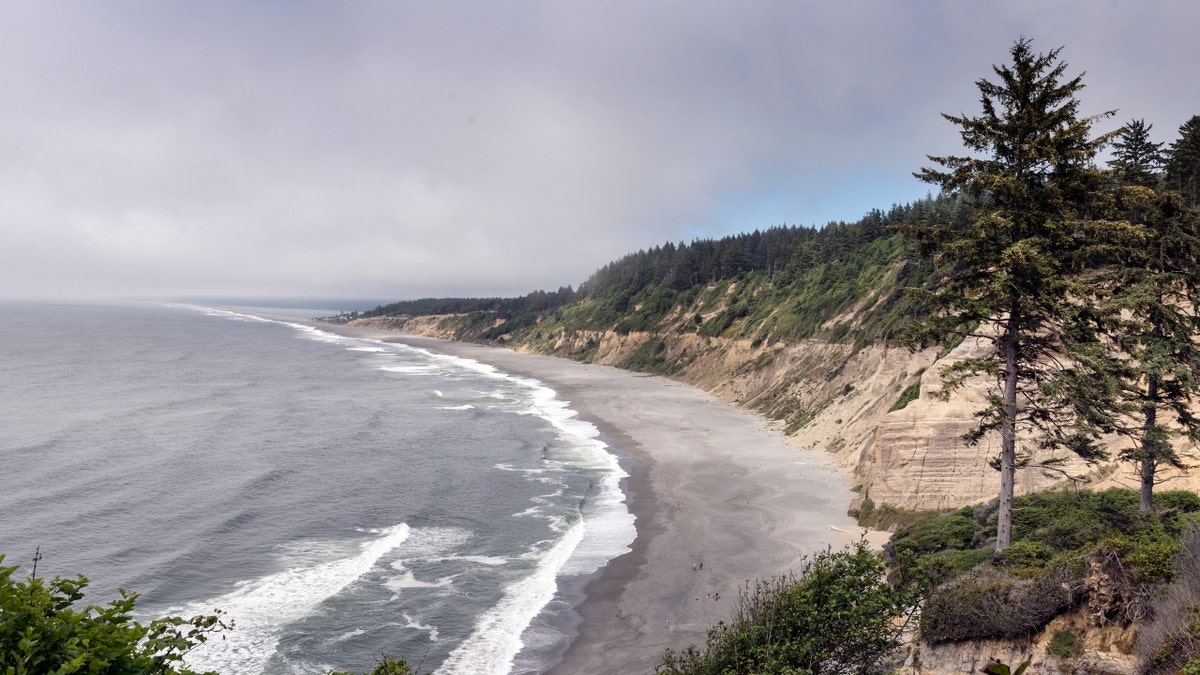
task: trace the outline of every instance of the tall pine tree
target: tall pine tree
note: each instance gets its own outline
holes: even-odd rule
[[[1127,151],[1122,163],[1110,162],[1119,185],[1110,194],[1116,215],[1144,225],[1148,241],[1120,252],[1106,269],[1095,289],[1107,300],[1112,321],[1108,331],[1120,353],[1128,356],[1122,373],[1125,408],[1123,431],[1133,441],[1120,455],[1137,466],[1140,486],[1140,510],[1147,514],[1153,511],[1153,492],[1160,466],[1184,467],[1173,440],[1182,435],[1194,442],[1200,441],[1200,419],[1193,413],[1195,401],[1200,400],[1200,320],[1195,311],[1200,305],[1200,213],[1186,204],[1187,198],[1177,190],[1157,190],[1159,161],[1152,149],[1162,145],[1148,142],[1148,128],[1137,121],[1120,130],[1115,146]],[[1185,147],[1187,131],[1173,148]]]
[[[1116,180],[1123,186],[1137,186],[1154,187],[1158,181],[1158,173],[1163,161],[1161,147],[1163,142],[1155,143],[1150,140],[1149,133],[1153,125],[1146,125],[1144,119],[1131,121],[1119,131],[1113,143],[1113,157],[1107,162]]]
[[[1189,207],[1194,208],[1200,206],[1200,115],[1192,117],[1179,128],[1180,138],[1172,144],[1168,153],[1167,170],[1167,179],[1169,187],[1183,194]]]
[[[1012,505],[1016,467],[1027,459],[1030,440],[1048,448],[1066,446],[1090,459],[1100,453],[1093,441],[1103,430],[1112,389],[1097,387],[1091,371],[1104,371],[1107,362],[1077,298],[1087,297],[1074,273],[1099,243],[1112,237],[1119,224],[1087,221],[1084,208],[1103,179],[1092,163],[1107,137],[1092,138],[1092,123],[1115,112],[1081,118],[1077,96],[1083,86],[1081,76],[1065,79],[1066,63],[1059,61],[1060,47],[1045,54],[1034,53],[1029,40],[1021,37],[1011,48],[1012,65],[992,67],[998,81],[978,80],[983,114],[977,117],[942,115],[958,127],[965,147],[981,156],[929,156],[936,168],[925,167],[915,176],[970,201],[977,208],[966,227],[927,223],[903,229],[909,240],[934,253],[940,276],[926,299],[932,311],[915,324],[909,338],[919,343],[958,336],[982,338],[994,347],[987,356],[961,361],[941,371],[946,393],[977,374],[994,378],[995,388],[967,442],[976,442],[989,432],[998,432],[1000,484],[996,550],[1005,550],[1012,542]]]

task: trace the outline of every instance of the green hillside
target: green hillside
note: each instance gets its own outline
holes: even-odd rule
[[[391,303],[357,315],[353,318],[442,316],[440,328],[462,340],[499,344],[542,345],[541,351],[560,352],[552,344],[576,344],[576,335],[611,331],[619,334],[646,333],[664,340],[684,333],[716,338],[745,338],[756,344],[788,343],[811,337],[860,345],[897,336],[906,318],[919,309],[903,287],[924,285],[930,277],[930,262],[905,245],[896,227],[924,222],[960,222],[969,217],[969,208],[961,199],[931,198],[885,211],[874,210],[855,223],[830,223],[825,228],[776,227],[718,239],[663,245],[633,253],[602,267],[576,288],[566,287],[551,292],[537,291],[518,298],[431,298]],[[669,374],[681,367],[678,361],[641,355],[622,364],[626,368]],[[588,357],[586,346],[566,355],[584,359]]]

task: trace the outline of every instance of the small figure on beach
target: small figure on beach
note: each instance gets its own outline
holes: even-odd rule
[[[719,593],[715,593],[713,596],[714,601],[719,601],[720,597]]]
[[[693,572],[697,571],[697,564],[695,563],[694,562],[692,566]]]
[[[707,599],[712,599],[712,594],[711,592],[706,594]]]
[[[703,564],[702,560],[699,564],[699,569],[702,570],[703,568]]]

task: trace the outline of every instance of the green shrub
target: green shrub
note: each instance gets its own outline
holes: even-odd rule
[[[912,590],[890,585],[883,578],[883,562],[860,541],[855,547],[836,552],[827,551],[805,559],[799,576],[755,582],[741,594],[733,619],[710,630],[704,651],[693,645],[678,653],[668,649],[655,672],[676,675],[696,675],[712,673],[767,673],[872,672],[900,646],[901,618],[911,614],[917,599]]]
[[[1055,632],[1047,646],[1047,652],[1052,655],[1065,659],[1077,656],[1083,651],[1083,642],[1076,634],[1069,630],[1060,630]]]
[[[918,374],[918,379],[903,390],[898,399],[889,410],[889,412],[897,411],[905,408],[911,402],[919,398],[920,392],[920,374]]]
[[[667,343],[660,337],[653,337],[640,344],[636,350],[619,365],[623,368],[636,371],[663,374],[670,372],[674,363],[669,358]]]
[[[715,337],[719,336],[723,333],[733,324],[735,317],[728,309],[720,312],[701,325],[698,331],[700,335],[711,337]]]
[[[103,605],[81,603],[89,580],[81,574],[72,579],[56,577],[48,581],[31,575],[22,580],[12,579],[19,566],[3,566],[4,555],[0,554],[0,673],[11,675],[65,675],[71,673],[86,673],[122,675],[217,675],[212,672],[199,674],[185,666],[183,661],[186,654],[211,636],[234,628],[232,620],[227,623],[222,612],[185,618],[172,616],[156,619],[144,625],[132,619],[138,595],[121,589],[120,598]],[[385,656],[369,675],[416,675],[408,663]],[[328,675],[352,675],[349,673],[329,671]]]
[[[1138,493],[1124,489],[1110,489],[1101,491],[1049,491],[1018,497],[1014,504],[1014,544],[994,561],[1022,574],[1045,567],[1062,556],[1079,555],[1102,544],[1111,545],[1118,553],[1134,584],[1171,579],[1171,567],[1181,534],[1194,520],[1200,508],[1200,499],[1190,492],[1176,491],[1160,493],[1158,514],[1147,516],[1138,513]],[[944,552],[971,549],[990,549],[995,536],[995,506],[993,502],[927,518],[897,531],[886,549],[902,578],[917,574],[936,580],[948,578],[933,573],[962,571],[960,566],[945,562],[962,563],[962,558],[944,559]]]
[[[1041,569],[1055,557],[1055,550],[1047,544],[1033,540],[1020,540],[998,555],[995,560],[996,564],[1009,567],[1016,571],[1024,569]]]
[[[1193,660],[1200,660],[1200,566],[1200,527],[1193,525],[1184,532],[1181,538],[1180,551],[1175,560],[1174,581],[1168,584],[1153,596],[1151,610],[1155,619],[1138,631],[1135,649],[1143,674],[1156,675],[1178,672]]]
[[[80,607],[88,581],[82,574],[73,579],[56,577],[48,581],[31,576],[19,581],[12,578],[18,566],[0,567],[0,672],[34,675],[44,673],[152,673],[160,675],[196,675],[182,664],[184,655],[195,646],[206,641],[209,635],[228,628],[218,614],[190,618],[164,617],[143,625],[132,618],[138,595],[122,590],[119,598],[103,606],[92,604]]]
[[[1180,549],[1180,543],[1178,535],[1172,533],[1158,523],[1152,521],[1144,527],[1110,537],[1106,541],[1118,554],[1132,583],[1152,583],[1162,581],[1168,581],[1172,578],[1174,562]]]
[[[1154,495],[1154,505],[1160,511],[1170,509],[1185,513],[1195,513],[1200,512],[1200,495],[1188,490],[1173,490],[1160,492]]]
[[[975,534],[983,526],[976,519],[973,511],[969,506],[946,514],[932,516],[917,522],[897,532],[890,540],[888,546],[897,556],[911,555],[918,556],[948,549],[965,549],[970,547]]]

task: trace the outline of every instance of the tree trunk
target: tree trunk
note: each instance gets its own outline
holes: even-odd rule
[[[1157,449],[1152,438],[1156,423],[1158,388],[1157,377],[1149,378],[1146,398],[1147,402],[1144,408],[1145,418],[1143,432],[1139,471],[1140,475],[1140,496],[1139,509],[1141,513],[1148,514],[1153,512],[1153,491],[1157,462]]]
[[[1006,324],[1006,334],[1004,343],[1005,373],[1003,399],[1003,418],[1000,425],[1001,448],[1000,465],[1001,482],[998,511],[998,524],[996,544],[996,551],[1001,552],[1011,546],[1012,538],[1013,500],[1015,477],[1015,459],[1018,369],[1018,314],[1014,311],[1009,314]]]

